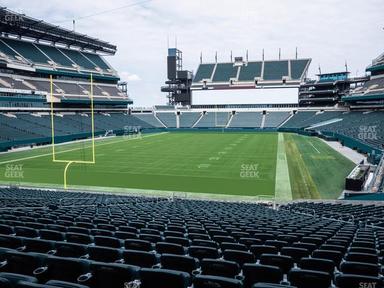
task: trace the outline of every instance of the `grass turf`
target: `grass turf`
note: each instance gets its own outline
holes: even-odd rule
[[[293,195],[293,199],[337,199],[344,188],[345,178],[351,171],[355,167],[354,163],[330,147],[317,137],[309,137],[293,134],[286,134],[285,139],[290,177]]]
[[[119,137],[96,141],[96,165],[72,164],[68,171],[68,185],[98,186],[209,193],[250,196],[265,195],[273,196],[275,191],[277,140],[278,133],[205,133],[169,133],[146,135],[141,139],[130,139]],[[294,198],[336,198],[341,191],[340,184],[344,182],[343,175],[351,170],[351,163],[339,154],[320,141],[315,143],[321,152],[319,156],[309,143],[313,138],[285,134],[285,148],[287,156],[291,186]],[[0,155],[0,180],[4,183],[16,182],[41,183],[62,185],[65,163],[53,163],[50,146],[39,149],[10,153]],[[68,160],[91,160],[90,142],[84,142],[56,146],[57,159]],[[9,178],[9,173],[18,164],[22,165],[23,178]],[[307,190],[301,191],[301,186],[304,182],[300,174],[305,172],[305,179],[313,182]],[[337,182],[335,187],[321,183],[326,176],[333,175],[332,180]],[[299,162],[295,161],[300,153],[302,156]],[[309,190],[318,192],[310,194]]]

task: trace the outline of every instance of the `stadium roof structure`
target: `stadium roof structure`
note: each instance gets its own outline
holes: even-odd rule
[[[351,108],[358,108],[365,107],[380,108],[384,107],[384,52],[372,61],[372,64],[367,67],[366,71],[370,72],[370,76],[362,77],[360,82],[364,85],[358,85],[355,89],[351,90],[349,94],[342,97],[342,101],[348,102]]]
[[[314,85],[319,85],[317,86],[326,85],[330,85],[330,83],[334,84],[338,83],[347,82],[354,82],[354,79],[350,78],[349,79],[350,72],[346,71],[342,71],[340,72],[335,72],[327,73],[315,74],[318,78],[318,80],[313,80],[305,81],[307,82],[301,84],[300,87],[310,87]]]
[[[333,76],[337,75],[344,76],[342,75],[347,76],[351,73],[348,71],[339,71],[341,72],[337,72],[323,73],[319,73],[315,75],[318,76]]]
[[[384,71],[384,53],[383,53],[380,55],[372,61],[372,64],[367,67],[366,71],[369,72]]]
[[[70,30],[63,28],[59,26],[50,24],[42,20],[39,20],[10,10],[5,7],[0,7],[0,32],[6,34],[10,34],[32,38],[38,40],[42,40],[57,44],[59,43],[68,47],[77,47],[81,49],[87,49],[93,51],[103,52],[109,54],[115,54],[117,47],[107,42]]]
[[[269,60],[257,61],[239,61],[235,58],[235,62],[217,63],[201,63],[198,68],[193,80],[192,89],[196,90],[205,89],[243,89],[267,87],[274,88],[289,86],[298,87],[306,76],[311,59],[308,58],[304,59]]]

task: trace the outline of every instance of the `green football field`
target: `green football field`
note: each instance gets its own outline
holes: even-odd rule
[[[141,138],[112,137],[96,141],[96,164],[71,164],[68,169],[67,178],[68,187],[89,186],[203,193],[208,194],[220,194],[250,196],[261,198],[275,197],[282,200],[301,199],[336,199],[342,191],[345,177],[354,167],[353,163],[317,138],[292,134],[272,133],[232,133],[227,132],[175,133],[144,134]],[[52,163],[52,147],[46,147],[29,150],[0,154],[0,182],[4,184],[32,184],[50,187],[62,187],[64,180],[64,169],[67,163]],[[56,159],[84,161],[92,160],[90,141],[85,141],[56,146]]]

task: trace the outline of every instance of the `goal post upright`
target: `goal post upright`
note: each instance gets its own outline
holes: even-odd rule
[[[56,159],[55,156],[55,139],[54,122],[54,118],[53,101],[53,78],[51,74],[50,77],[50,98],[51,104],[50,102],[51,114],[51,121],[52,145],[52,160],[54,163]]]
[[[95,164],[95,138],[94,115],[94,108],[93,89],[93,75],[91,72],[90,77],[90,93],[91,111],[91,123],[92,145],[92,164]]]
[[[226,125],[227,124],[219,124],[218,117],[219,109],[217,103],[215,106],[215,127],[218,128],[222,128],[222,132],[224,132]],[[227,121],[229,121],[229,116],[228,119]]]
[[[86,160],[70,160],[56,159],[56,152],[55,145],[56,147],[55,138],[54,112],[53,97],[53,78],[50,74],[50,101],[51,119],[52,141],[52,161],[58,163],[67,163],[64,169],[64,173],[63,177],[64,181],[64,188],[67,189],[67,172],[71,164],[96,164],[95,147],[95,136],[94,113],[94,108],[93,85],[93,76],[91,72],[90,77],[90,95],[91,129],[91,142],[92,160],[84,161]]]

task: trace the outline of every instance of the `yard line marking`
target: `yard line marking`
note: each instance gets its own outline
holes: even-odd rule
[[[0,161],[0,165],[5,164],[17,162],[27,160],[43,157],[49,156],[53,154],[50,152],[51,153],[47,153],[33,156],[25,157],[17,159],[9,160],[1,162]],[[131,140],[136,140],[140,138],[131,138],[129,139],[125,139],[117,141],[110,141],[112,142],[98,144],[96,145],[97,147],[102,146],[124,142]],[[79,147],[80,148],[75,148],[63,151],[56,152],[56,154],[60,154],[73,151],[79,150],[84,148],[84,147]],[[148,138],[148,137],[160,135],[170,133],[168,132],[163,132],[159,133],[142,136],[142,138]],[[86,148],[91,148],[91,146],[87,147],[85,147]]]
[[[210,157],[209,160],[218,160],[221,158],[219,157]]]
[[[317,152],[318,153],[320,154],[320,151],[314,146],[312,142],[309,141],[310,144]]]
[[[198,166],[199,170],[201,168],[209,168],[210,164],[199,164]]]

